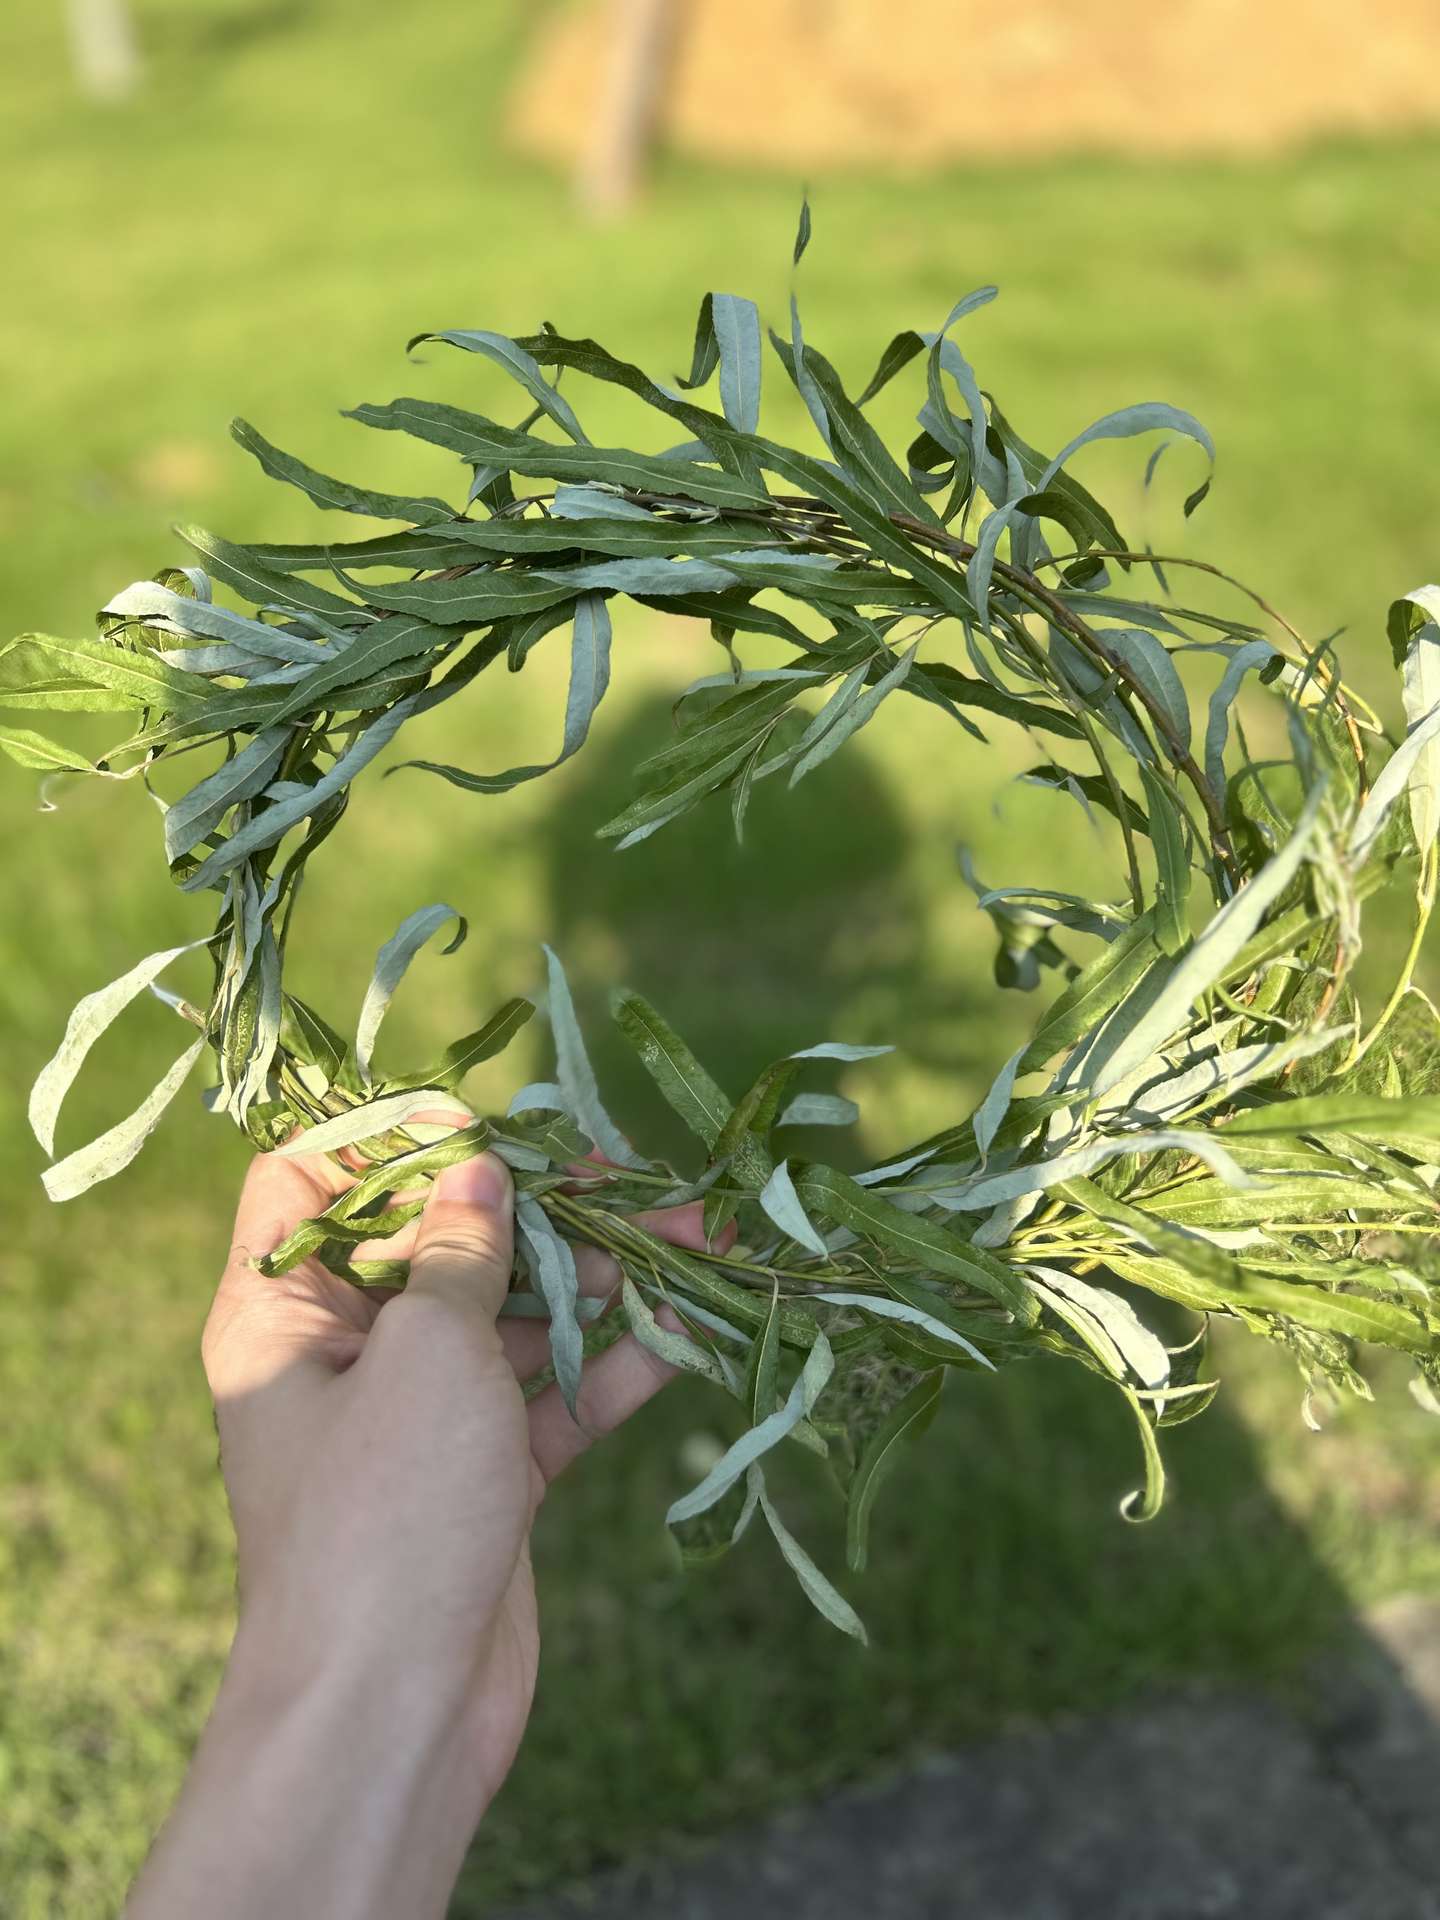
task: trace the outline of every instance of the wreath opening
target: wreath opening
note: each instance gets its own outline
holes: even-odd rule
[[[814,424],[812,453],[760,434],[762,324],[750,300],[706,295],[687,376],[667,387],[588,339],[451,329],[417,336],[497,363],[526,394],[517,427],[428,399],[359,405],[351,418],[455,454],[471,473],[463,501],[380,493],[322,475],[237,420],[233,434],[265,471],[325,509],[399,523],[401,530],[349,541],[247,545],[182,528],[192,560],[123,589],[100,611],[96,640],[25,634],[0,650],[0,706],[127,715],[128,736],[95,763],[25,726],[0,728],[0,749],[38,771],[158,784],[171,878],[219,901],[214,932],[146,959],[81,1002],[31,1094],[30,1123],[49,1154],[66,1094],[99,1034],[147,990],[168,1001],[196,1036],[132,1115],[46,1170],[50,1198],[69,1199],[129,1164],[204,1054],[217,1065],[209,1102],[266,1151],[343,1154],[363,1167],[353,1186],[259,1263],[273,1275],[311,1258],[358,1285],[404,1283],[404,1264],[354,1256],[411,1220],[435,1171],[485,1149],[507,1160],[517,1184],[517,1257],[508,1310],[548,1321],[554,1378],[574,1412],[586,1355],[624,1330],[740,1402],[745,1431],[667,1516],[688,1559],[724,1552],[760,1514],[811,1600],[834,1625],[863,1638],[856,1613],[780,1520],[764,1478],[767,1453],[789,1440],[825,1459],[845,1500],[848,1564],[863,1568],[876,1491],[933,1416],[946,1380],[1049,1353],[1109,1380],[1136,1417],[1145,1477],[1121,1511],[1147,1519],[1165,1490],[1158,1431],[1203,1411],[1218,1390],[1205,1330],[1220,1315],[1290,1350],[1307,1392],[1368,1391],[1358,1365],[1368,1344],[1409,1356],[1417,1400],[1440,1412],[1440,1302],[1420,1256],[1438,1224],[1440,1047],[1414,976],[1435,899],[1440,798],[1440,587],[1396,600],[1387,627],[1407,724],[1398,737],[1343,679],[1331,643],[1310,644],[1269,604],[1209,562],[1136,550],[1071,465],[1092,441],[1158,436],[1144,478],[1175,439],[1215,452],[1193,415],[1150,401],[1105,415],[1050,458],[1026,444],[978,381],[956,334],[995,289],[962,299],[938,331],[898,333],[855,398],[791,314],[769,343]],[[485,681],[492,698],[537,646],[569,645],[569,689],[554,757],[497,771],[402,760],[480,796],[538,778],[580,751],[609,682],[612,600],[707,621],[726,663],[679,692],[673,732],[639,768],[633,798],[598,833],[621,854],[697,805],[728,804],[739,836],[759,783],[793,788],[878,714],[923,701],[974,755],[996,722],[1022,728],[1037,756],[1026,777],[1107,823],[1118,872],[1103,898],[959,875],[993,925],[995,982],[1039,997],[1034,1028],[971,1113],[854,1174],[799,1155],[795,1142],[858,1114],[825,1073],[888,1049],[812,1040],[731,1090],[639,993],[616,992],[614,1021],[699,1146],[688,1169],[645,1157],[607,1114],[557,955],[545,949],[555,1078],[520,1089],[502,1115],[477,1115],[460,1097],[467,1072],[500,1052],[535,1010],[512,998],[427,1066],[398,1073],[376,1058],[385,1010],[415,955],[432,940],[453,953],[467,926],[448,904],[419,908],[384,945],[349,1035],[286,988],[285,959],[306,864],[340,825],[352,785],[416,718]],[[664,418],[668,451],[595,446],[573,401],[582,378],[619,386]],[[1386,888],[1413,895],[1412,937],[1376,1004],[1356,990],[1367,900]],[[899,375],[916,380],[922,404],[907,447],[887,448],[864,410]],[[625,1216],[701,1199],[709,1250],[677,1250]],[[618,1302],[579,1296],[574,1245],[610,1251],[624,1275]],[[1284,754],[1254,757],[1239,704],[1260,690],[1284,719]],[[1148,1294],[1190,1310],[1195,1336],[1168,1347],[1133,1304]],[[192,951],[213,965],[209,1003],[191,1005],[161,982]],[[1183,583],[1195,571],[1228,588],[1233,613],[1188,605]],[[716,380],[720,411],[689,397]]]

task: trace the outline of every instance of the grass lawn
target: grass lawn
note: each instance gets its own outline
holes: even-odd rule
[[[264,479],[224,437],[234,412],[321,466],[382,486],[447,487],[445,461],[339,420],[338,407],[406,392],[501,402],[499,377],[456,357],[408,367],[400,348],[422,326],[561,324],[665,373],[682,364],[701,291],[734,288],[783,312],[798,182],[667,168],[645,208],[604,234],[577,221],[560,186],[505,156],[495,134],[518,31],[503,8],[139,0],[151,85],[134,107],[102,113],[74,101],[52,10],[11,8],[0,21],[0,244],[10,295],[0,307],[0,628],[83,632],[102,597],[177,555],[168,522],[195,519],[234,537],[313,538],[317,515]],[[1310,1436],[1284,1359],[1229,1342],[1230,1383],[1212,1417],[1173,1436],[1174,1504],[1149,1530],[1115,1518],[1138,1463],[1109,1395],[1044,1363],[949,1395],[940,1424],[881,1506],[871,1574],[850,1586],[876,1640],[867,1656],[812,1617],[759,1538],[705,1576],[678,1574],[659,1522],[697,1435],[725,1434],[726,1408],[678,1387],[556,1493],[538,1528],[549,1647],[531,1740],[477,1847],[457,1912],[716,1826],[934,1742],[1199,1676],[1295,1686],[1356,1605],[1398,1587],[1440,1587],[1440,1476],[1427,1423],[1401,1389]],[[995,278],[1006,297],[967,326],[967,350],[1028,438],[1045,445],[1126,400],[1165,397],[1200,414],[1221,445],[1213,497],[1181,532],[1182,451],[1148,522],[1157,546],[1182,540],[1263,586],[1316,636],[1344,624],[1355,678],[1375,687],[1387,600],[1440,567],[1440,144],[1220,166],[1092,160],[916,180],[820,179],[804,286],[808,334],[861,379],[892,331],[937,324],[959,292]],[[114,1186],[56,1213],[41,1200],[22,1098],[77,996],[207,921],[165,882],[153,812],[135,786],[79,794],[37,819],[31,779],[6,767],[0,1159],[8,1226],[0,1268],[0,1879],[13,1920],[110,1913],[174,1787],[230,1631],[232,1563],[196,1342],[243,1158],[238,1140],[183,1101],[142,1161]],[[786,803],[762,789],[742,855],[721,808],[614,857],[590,837],[665,724],[666,696],[716,664],[708,638],[683,624],[635,618],[620,626],[616,685],[585,756],[548,782],[480,802],[409,774],[358,795],[333,859],[317,861],[297,939],[297,980],[339,1021],[357,1004],[377,945],[411,907],[446,897],[472,916],[470,945],[426,970],[395,1010],[392,1045],[436,1048],[505,994],[536,984],[538,941],[559,943],[597,1021],[609,980],[641,986],[737,1088],[775,1053],[825,1036],[895,1041],[900,1053],[842,1082],[868,1099],[868,1149],[960,1114],[1033,1016],[989,986],[989,931],[954,874],[955,841],[968,840],[987,879],[1060,884],[1097,860],[1064,807],[1006,781],[1033,756],[1001,726],[989,758],[916,707],[871,730]],[[561,668],[542,650],[521,678],[492,681],[429,727],[424,753],[482,768],[554,751]],[[157,1006],[99,1049],[69,1122],[75,1142],[122,1109],[173,1043]],[[833,1569],[840,1531],[803,1458],[789,1499],[796,1529]],[[600,1042],[600,1069],[639,1136],[663,1145],[666,1123],[613,1046]],[[497,1096],[546,1062],[530,1035],[476,1089]],[[1091,460],[1139,512],[1134,447]],[[599,391],[585,416],[597,438],[630,420]],[[774,380],[775,431],[799,430],[799,408]]]

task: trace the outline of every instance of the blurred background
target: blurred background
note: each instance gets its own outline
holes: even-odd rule
[[[225,436],[236,412],[314,464],[380,487],[454,488],[444,457],[340,420],[338,408],[412,391],[514,416],[499,376],[458,356],[407,365],[402,344],[422,328],[559,324],[669,377],[683,364],[704,290],[747,292],[783,315],[801,183],[810,183],[816,235],[801,275],[806,331],[854,382],[901,326],[936,327],[960,293],[994,279],[1004,297],[967,326],[966,351],[1019,430],[1044,447],[1126,401],[1161,397],[1200,414],[1220,445],[1217,485],[1194,523],[1180,521],[1187,455],[1144,504],[1136,448],[1094,449],[1084,476],[1161,546],[1183,542],[1260,586],[1314,637],[1337,630],[1352,677],[1386,699],[1385,605],[1440,569],[1440,89],[1440,17],[1426,1],[1289,0],[972,4],[972,0],[606,0],[457,7],[446,0],[59,0],[0,13],[0,383],[0,628],[84,633],[107,596],[177,557],[182,518],[242,540],[315,538],[315,510],[266,480]],[[821,1625],[758,1537],[709,1574],[680,1574],[660,1523],[701,1442],[729,1439],[726,1408],[681,1385],[556,1492],[539,1525],[548,1655],[532,1734],[456,1899],[462,1915],[707,1835],[913,1755],[1027,1719],[1122,1703],[1191,1682],[1262,1688],[1301,1702],[1350,1621],[1396,1593],[1440,1595],[1440,1466],[1425,1417],[1381,1367],[1378,1406],[1346,1409],[1312,1435],[1285,1357],[1222,1339],[1226,1388],[1213,1415],[1170,1436],[1175,1498],[1152,1528],[1123,1527],[1115,1507],[1137,1470],[1123,1408],[1072,1369],[1035,1367],[955,1392],[879,1512],[869,1575],[846,1585],[873,1630],[868,1654]],[[503,799],[475,800],[413,774],[361,787],[343,830],[349,857],[316,861],[294,949],[298,987],[346,1026],[381,942],[414,906],[446,898],[471,916],[471,941],[453,960],[426,959],[393,1015],[392,1050],[438,1048],[506,994],[535,987],[541,938],[566,956],[616,1110],[647,1145],[684,1151],[604,1030],[604,988],[623,978],[660,1004],[735,1092],[774,1054],[825,1037],[895,1042],[898,1053],[841,1081],[866,1107],[854,1157],[962,1115],[1032,1021],[1035,1004],[990,985],[991,933],[954,869],[962,839],[991,885],[1096,867],[1076,809],[1011,782],[1034,751],[1000,722],[985,755],[941,719],[896,709],[789,799],[761,790],[741,853],[722,804],[617,857],[591,838],[663,732],[673,691],[720,663],[704,629],[631,612],[619,623],[616,684],[579,761]],[[246,1154],[190,1093],[125,1177],[62,1211],[45,1205],[23,1097],[76,998],[209,919],[167,885],[153,810],[137,786],[74,790],[38,813],[33,778],[4,763],[0,1171],[0,1905],[18,1920],[111,1913],[176,1785],[232,1627],[232,1559],[197,1342]],[[540,649],[522,677],[489,682],[429,725],[425,754],[484,769],[555,751],[564,662]],[[171,1058],[168,1016],[140,1006],[93,1056],[62,1146],[116,1118]],[[797,1530],[835,1571],[839,1512],[801,1458],[789,1497]],[[494,1099],[547,1066],[543,1034],[525,1035],[477,1091]],[[803,410],[769,371],[770,430],[809,445]],[[597,440],[630,420],[599,388],[581,410]],[[901,380],[876,411],[897,433],[917,402]]]

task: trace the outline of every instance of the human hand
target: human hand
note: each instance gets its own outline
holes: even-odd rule
[[[137,1889],[134,1916],[170,1916],[202,1897],[209,1914],[440,1914],[474,1826],[511,1765],[530,1708],[540,1647],[528,1534],[547,1483],[596,1438],[613,1430],[660,1387],[671,1371],[628,1334],[586,1363],[576,1425],[552,1383],[527,1403],[521,1388],[549,1359],[544,1323],[496,1318],[509,1286],[513,1202],[507,1169],[490,1155],[445,1170],[418,1221],[384,1246],[388,1256],[411,1259],[409,1286],[395,1298],[358,1290],[311,1260],[278,1279],[263,1278],[253,1263],[348,1184],[330,1161],[267,1155],[253,1163],[240,1205],[233,1248],[202,1342],[237,1537],[240,1618],[228,1675],[180,1805]],[[266,1834],[265,1859],[236,1881],[232,1828],[247,1805]],[[677,1245],[704,1245],[698,1205],[638,1218]],[[603,1297],[619,1285],[616,1264],[596,1249],[575,1249],[583,1291]],[[216,1906],[217,1846],[237,1899]],[[224,1826],[208,1835],[212,1803]]]

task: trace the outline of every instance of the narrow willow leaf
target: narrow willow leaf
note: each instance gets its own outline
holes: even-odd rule
[[[335,1152],[403,1126],[420,1113],[453,1112],[461,1124],[473,1123],[474,1114],[432,1087],[422,1091],[407,1091],[368,1101],[334,1118],[310,1127],[274,1150],[279,1158]]]
[[[547,1008],[555,1043],[558,1081],[564,1096],[565,1107],[606,1158],[617,1165],[635,1168],[645,1165],[608,1114],[601,1100],[595,1076],[576,1015],[566,973],[557,955],[546,945],[548,988]]]
[[[241,750],[166,810],[164,821],[166,853],[172,864],[216,829],[233,806],[255,797],[268,786],[282,759],[292,736],[283,728],[271,728],[256,734]]]
[[[1191,439],[1203,448],[1213,466],[1215,455],[1214,444],[1208,432],[1194,416],[1182,410],[1161,402],[1141,402],[1105,415],[1069,442],[1047,467],[1035,491],[1043,491],[1082,447],[1097,440],[1125,438],[1157,430],[1175,431]],[[1196,495],[1189,498],[1197,505]],[[1187,512],[1193,509],[1187,501]]]
[[[924,1434],[936,1415],[945,1377],[941,1369],[924,1375],[891,1411],[868,1442],[850,1486],[847,1504],[847,1559],[852,1572],[861,1573],[867,1567],[870,1520],[880,1487],[897,1466],[906,1446]]]
[[[1254,1183],[1241,1166],[1207,1134],[1194,1130],[1159,1130],[1134,1132],[1096,1141],[1037,1164],[981,1178],[972,1178],[952,1190],[932,1189],[933,1197],[950,1210],[981,1211],[1076,1178],[1085,1177],[1118,1156],[1180,1149],[1202,1160],[1231,1185],[1241,1189]]]
[[[751,300],[730,295],[718,294],[710,296],[713,329],[719,358],[722,407],[727,420],[737,431],[754,433],[758,425],[760,404],[762,343],[758,309]]]
[[[180,957],[208,944],[204,939],[150,954],[118,979],[82,998],[73,1009],[57,1052],[40,1071],[29,1095],[28,1117],[33,1133],[47,1154],[53,1154],[56,1125],[61,1107],[91,1048],[117,1017]]]
[[[535,1009],[532,1001],[517,996],[506,1002],[483,1026],[447,1047],[433,1070],[424,1075],[412,1075],[388,1081],[391,1086],[407,1088],[423,1085],[454,1090],[473,1067],[497,1055],[532,1017]]]
[[[833,365],[814,348],[803,348],[806,366],[822,398],[829,424],[829,446],[843,469],[884,513],[901,512],[937,529],[941,522],[885,446],[881,438],[847,394]]]
[[[1411,727],[1409,733],[1381,771],[1369,793],[1358,810],[1351,829],[1349,852],[1353,861],[1362,863],[1373,849],[1394,806],[1418,776],[1421,786],[1420,817],[1426,819],[1426,795],[1435,744],[1440,738],[1440,703]]]
[[[1204,755],[1206,777],[1217,794],[1225,791],[1225,750],[1228,738],[1230,712],[1239,694],[1245,675],[1253,669],[1259,669],[1277,657],[1274,649],[1268,641],[1253,640],[1242,645],[1228,662],[1222,677],[1209,702]]]
[[[1141,1441],[1145,1467],[1145,1480],[1142,1487],[1124,1497],[1120,1505],[1122,1518],[1137,1523],[1148,1521],[1157,1515],[1163,1504],[1166,1482],[1165,1470],[1156,1435],[1154,1420],[1133,1390],[1123,1386],[1121,1390],[1134,1413]]]
[[[34,731],[0,727],[0,751],[24,768],[44,772],[94,773],[96,769],[90,761],[74,750],[63,746]],[[0,693],[0,704],[4,694]]]
[[[1185,1021],[1197,997],[1223,975],[1257,930],[1265,913],[1289,887],[1307,854],[1317,826],[1324,788],[1318,785],[1308,800],[1290,838],[1277,854],[1224,905],[1184,955],[1173,963],[1154,999],[1088,1068],[1085,1084],[1094,1095],[1102,1094],[1161,1047]]]
[[[1028,1267],[1028,1274],[1044,1283],[1049,1292],[1084,1310],[1102,1327],[1123,1362],[1145,1388],[1157,1389],[1164,1386],[1170,1378],[1170,1357],[1164,1343],[1145,1326],[1128,1302],[1109,1290],[1096,1287],[1074,1275],[1050,1266]]]
[[[905,330],[893,337],[882,353],[875,372],[857,397],[855,405],[862,408],[878,395],[889,382],[925,348],[924,338],[913,330]]]
[[[761,1207],[782,1233],[810,1251],[823,1257],[827,1251],[826,1243],[812,1225],[795,1191],[786,1161],[780,1161],[759,1195]]]
[[[860,1110],[855,1102],[842,1096],[822,1093],[802,1093],[795,1096],[783,1109],[775,1124],[779,1126],[849,1126],[858,1121]]]
[[[770,1310],[762,1331],[751,1343],[746,1368],[745,1402],[748,1408],[752,1428],[758,1425],[777,1409],[777,1378],[780,1354],[779,1309],[779,1280],[774,1283]]]
[[[878,1318],[917,1326],[941,1342],[960,1348],[982,1367],[994,1371],[994,1363],[965,1336],[935,1314],[907,1299],[892,1298],[879,1293],[869,1294],[826,1289],[811,1296],[830,1304],[862,1309]]]
[[[567,520],[598,520],[627,519],[654,526],[653,516],[648,508],[628,500],[622,494],[603,489],[598,486],[562,486],[557,487],[550,503],[551,516]]]
[[[825,446],[830,449],[830,427],[828,411],[807,361],[798,301],[793,292],[790,299],[791,332],[788,352],[782,341],[772,332],[770,336],[772,345],[790,375]]]
[[[1142,628],[1107,628],[1098,636],[1108,653],[1125,661],[1136,679],[1143,685],[1168,722],[1168,733],[1161,737],[1168,752],[1172,741],[1187,752],[1191,742],[1192,726],[1188,696],[1168,651],[1160,641]]]
[[[41,1177],[48,1197],[58,1203],[76,1197],[97,1183],[117,1175],[134,1160],[209,1043],[202,1037],[183,1053],[137,1109],[93,1142],[46,1169]]]
[[[134,651],[120,645],[32,633],[23,635],[0,649],[0,655],[21,648],[34,664],[26,678],[43,686],[51,678],[78,690],[90,689],[124,707],[149,708],[166,713],[181,714],[192,712],[210,699],[212,693],[204,678],[163,664],[151,653]],[[22,691],[10,692],[0,683],[0,705],[14,707],[30,704]],[[85,710],[86,702],[81,698],[53,702],[57,709]],[[43,693],[34,703],[45,707],[53,703]]]
[[[574,755],[587,740],[591,721],[609,686],[612,627],[607,605],[601,595],[587,592],[574,602],[570,675],[561,748],[555,759],[546,763],[513,767],[497,775],[474,775],[456,767],[427,761],[403,762],[403,766],[438,774],[450,783],[472,792],[501,793],[553,770]]]
[[[302,1063],[317,1067],[328,1086],[338,1078],[347,1055],[345,1043],[320,1015],[296,996],[286,993],[283,997],[283,1036],[286,1044]]]
[[[756,1496],[773,1535],[808,1599],[828,1622],[863,1644],[868,1644],[868,1637],[861,1620],[782,1522],[761,1482],[751,1483],[757,1488]],[[751,1469],[752,1474],[759,1474],[759,1467]]]
[[[914,642],[880,679],[851,698],[814,742],[796,759],[791,772],[790,783],[792,787],[837,751],[839,747],[872,718],[886,697],[903,683],[914,661],[919,642]]]
[[[983,1166],[997,1132],[1009,1109],[1015,1083],[1029,1048],[1028,1041],[1015,1052],[1000,1070],[972,1120],[975,1143]]]
[[[812,216],[807,194],[802,196],[802,200],[793,250],[793,264],[798,266],[809,244],[812,234]]]
[[[715,1354],[686,1335],[662,1327],[628,1275],[622,1272],[622,1298],[630,1330],[642,1346],[672,1367],[697,1374],[722,1387],[728,1384]]]
[[[415,526],[429,525],[455,517],[452,509],[436,498],[397,496],[358,488],[323,474],[275,447],[244,419],[233,419],[230,430],[235,441],[256,459],[268,476],[298,487],[319,507],[355,513],[378,519],[401,519]]]
[[[1157,869],[1157,888],[1153,937],[1163,953],[1175,955],[1184,945],[1189,935],[1187,912],[1191,873],[1180,815],[1162,780],[1143,762],[1140,771],[1146,794],[1151,842]]]
[[[577,1405],[583,1358],[583,1334],[576,1312],[579,1282],[573,1252],[568,1243],[558,1234],[542,1208],[534,1200],[521,1196],[515,1202],[516,1229],[531,1269],[533,1283],[550,1311],[550,1348],[556,1383],[572,1419],[579,1420]]]
[[[434,340],[486,357],[516,380],[542,410],[577,444],[588,444],[588,438],[568,402],[548,383],[533,356],[508,336],[490,330],[444,330],[416,335],[407,344],[407,352],[413,352],[421,343]]]
[[[834,1169],[811,1167],[802,1176],[796,1189],[807,1209],[883,1246],[923,1270],[952,1278],[995,1298],[1012,1311],[1028,1317],[1031,1302],[1013,1269],[982,1250],[974,1248],[950,1230],[914,1217]]]
[[[317,813],[326,802],[345,792],[353,778],[386,747],[416,709],[418,694],[398,702],[359,735],[335,763],[333,767],[302,795],[279,802],[255,813],[182,884],[184,891],[195,891],[208,886],[247,860],[251,855],[277,843],[295,824]]]
[[[634,992],[614,995],[611,1014],[672,1109],[708,1147],[714,1148],[731,1110],[730,1101],[686,1045],[647,1001]]]
[[[394,993],[415,955],[438,931],[452,920],[456,922],[456,932],[442,953],[451,954],[465,941],[469,923],[453,908],[441,903],[412,912],[380,950],[359,1014],[354,1051],[359,1074],[366,1083],[371,1079],[373,1050],[384,1017]]]
[[[1440,708],[1440,588],[1427,588],[1425,604],[1438,616],[1419,624],[1408,644],[1403,671],[1403,700],[1408,726],[1418,728],[1429,714]],[[1440,743],[1433,737],[1412,765],[1407,782],[1410,812],[1417,849],[1423,853],[1433,845],[1440,830]]]
[[[1440,1095],[1414,1095],[1399,1101],[1376,1095],[1337,1093],[1277,1100],[1240,1111],[1229,1118],[1224,1127],[1225,1134],[1269,1134],[1297,1136],[1303,1133],[1347,1132],[1378,1140],[1408,1135],[1426,1139],[1440,1139]]]
[[[181,525],[175,531],[202,557],[213,576],[255,605],[315,611],[328,616],[353,619],[358,611],[356,604],[312,582],[300,580],[262,565],[247,548],[232,544],[197,526]]]
[[[792,1433],[802,1420],[808,1419],[834,1370],[834,1358],[824,1331],[816,1330],[815,1343],[783,1406],[768,1414],[736,1441],[690,1493],[674,1501],[666,1514],[666,1524],[673,1527],[696,1517],[719,1501],[763,1455]]]
[[[479,416],[434,403],[405,397],[384,405],[365,405],[346,412],[362,424],[384,430],[397,430],[453,450],[473,464],[492,464],[517,473],[584,484],[602,481],[636,491],[678,495],[717,506],[739,508],[765,505],[765,493],[733,474],[666,456],[646,456],[623,449],[560,446],[503,428]]]

